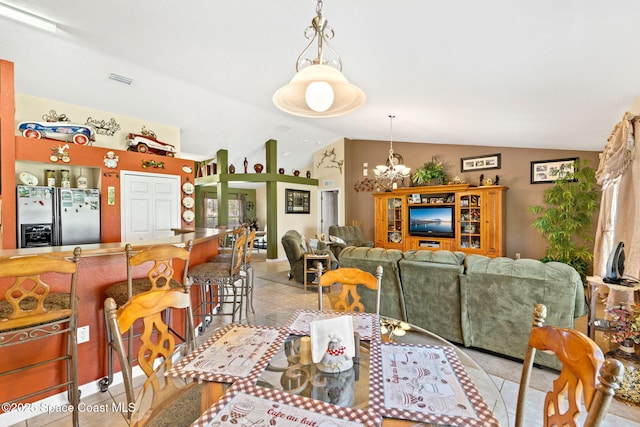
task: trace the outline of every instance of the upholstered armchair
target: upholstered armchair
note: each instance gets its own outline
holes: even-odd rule
[[[300,283],[304,283],[304,254],[311,251],[303,240],[301,235],[295,230],[290,230],[282,234],[281,241],[290,265],[289,279],[293,278]],[[318,249],[314,251],[317,254],[329,254],[331,261],[331,268],[334,269],[338,267],[338,263],[337,259],[326,246],[322,242],[318,242]]]
[[[365,240],[359,227],[360,226],[329,226],[329,238],[331,242],[331,250],[337,259],[339,257],[340,253],[346,246],[364,247],[368,247],[372,248],[374,245],[373,241],[369,240]]]

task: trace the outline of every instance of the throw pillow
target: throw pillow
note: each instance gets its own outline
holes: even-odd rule
[[[346,245],[346,242],[342,239],[338,237],[330,235],[329,238],[331,242],[336,243],[340,245]]]

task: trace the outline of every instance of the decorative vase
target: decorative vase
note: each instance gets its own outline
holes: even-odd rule
[[[244,172],[245,174],[248,173],[248,161],[246,157],[245,156],[243,163],[244,168]]]
[[[627,339],[620,346],[617,350],[611,351],[606,354],[607,357],[611,357],[621,362],[625,369],[623,379],[619,389],[615,391],[615,398],[625,403],[636,406],[640,406],[640,356],[635,352],[633,340]]]
[[[293,170],[293,175],[295,176],[299,176],[300,172],[299,170]]]
[[[80,169],[80,174],[77,178],[77,181],[76,185],[78,189],[86,189],[88,185],[88,181],[86,175],[85,177],[84,169]]]
[[[278,171],[279,174],[283,174],[285,173],[285,169],[283,168],[279,168]]]
[[[311,178],[311,171],[307,171],[306,174],[306,178]]]
[[[232,164],[230,164],[228,168],[229,174],[234,174],[235,172],[235,166]]]
[[[254,169],[256,173],[261,173],[263,170],[263,165],[259,163],[258,163],[254,165]]]

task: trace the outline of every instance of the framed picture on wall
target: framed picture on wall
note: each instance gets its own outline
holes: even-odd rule
[[[501,169],[501,154],[497,153],[499,154],[495,154],[473,157],[461,158],[461,171],[463,172],[480,170],[495,169]]]
[[[306,214],[310,214],[310,191],[303,190],[285,189],[285,213]]]
[[[551,183],[563,177],[568,173],[573,173],[578,157],[573,158],[560,159],[540,161],[531,161],[531,184],[546,183]]]

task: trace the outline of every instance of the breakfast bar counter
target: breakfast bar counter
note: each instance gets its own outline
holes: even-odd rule
[[[157,239],[126,242],[88,244],[47,247],[41,247],[0,250],[0,258],[17,256],[38,255],[63,256],[72,256],[74,248],[78,246],[82,247],[82,256],[98,256],[120,254],[125,254],[124,248],[126,243],[131,243],[135,251],[141,249],[160,244],[171,244],[182,246],[190,240],[193,240],[194,250],[197,245],[206,244],[214,240],[217,249],[217,238],[228,231],[224,229],[208,228],[197,228],[192,230],[182,229],[174,229],[175,235]]]
[[[105,376],[107,369],[106,360],[107,348],[105,335],[104,312],[105,289],[115,282],[126,281],[127,277],[126,268],[125,242],[16,249],[0,250],[0,258],[31,255],[72,256],[75,247],[80,245],[82,252],[78,267],[77,284],[77,296],[79,300],[78,327],[89,326],[89,341],[79,344],[79,385],[89,385],[91,394],[96,389],[98,380]],[[175,235],[159,239],[130,242],[135,250],[161,244],[169,244],[184,246],[189,240],[193,242],[189,267],[203,263],[218,252],[218,237],[227,232],[223,229],[199,228],[187,232],[183,230]],[[53,380],[66,375],[66,367],[60,361],[57,365],[49,365],[8,376],[3,378],[3,383],[12,385],[0,387],[0,401],[5,402],[36,388],[32,385],[51,384]],[[4,347],[0,352],[0,357],[6,370],[24,363],[25,358],[40,359],[43,353],[56,352],[63,344],[61,339],[52,338],[46,345],[28,347],[22,345],[20,353]],[[174,277],[181,278],[185,264],[176,262],[174,266]],[[53,275],[46,280],[55,291],[58,278]],[[134,270],[134,277],[142,277],[147,271],[142,264],[140,271]],[[10,285],[8,281],[0,281],[0,292],[4,293]],[[197,289],[192,291],[194,306],[199,295]],[[51,394],[61,393],[62,389]]]

